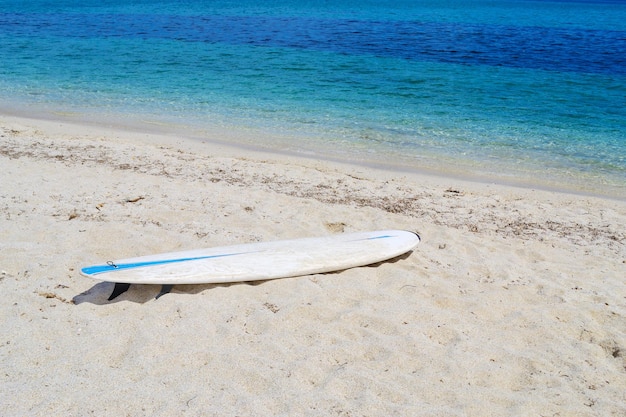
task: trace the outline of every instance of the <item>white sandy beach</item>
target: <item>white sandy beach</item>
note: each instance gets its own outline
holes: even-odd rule
[[[626,416],[626,201],[462,181],[455,179],[385,171],[143,133],[0,115],[0,311],[1,415],[6,416],[500,416]],[[106,301],[114,285],[81,277],[80,267],[112,259],[220,245],[392,228],[417,231],[423,240],[407,259],[334,273],[248,284],[179,286],[156,301],[159,286],[135,286],[112,302]]]

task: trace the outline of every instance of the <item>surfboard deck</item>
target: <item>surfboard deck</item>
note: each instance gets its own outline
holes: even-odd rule
[[[321,237],[262,242],[167,253],[110,261],[103,264],[88,266],[81,269],[81,274],[89,278],[116,283],[116,291],[121,291],[118,295],[127,290],[130,284],[161,284],[168,290],[176,284],[227,283],[284,278],[336,271],[373,264],[397,257],[414,249],[421,239],[413,232],[398,230],[377,231],[339,234]]]

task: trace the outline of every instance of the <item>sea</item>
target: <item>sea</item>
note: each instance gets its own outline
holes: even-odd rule
[[[237,0],[0,0],[0,110],[122,124],[163,126],[190,140],[208,138],[216,131],[241,132],[226,139],[237,144],[319,158],[331,158],[396,170],[428,172],[478,180],[604,195],[626,199],[626,0],[607,0]]]

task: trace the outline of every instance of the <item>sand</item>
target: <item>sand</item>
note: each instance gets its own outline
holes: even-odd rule
[[[158,415],[163,416],[504,416],[626,416],[626,199],[611,199],[463,181],[451,178],[386,171],[141,132],[3,115],[0,119],[0,311],[1,415],[6,416]],[[159,286],[135,286],[111,303],[106,300],[114,285],[81,277],[78,268],[111,259],[211,246],[389,228],[418,231],[423,240],[407,259],[334,273],[256,283],[179,286],[156,301]]]

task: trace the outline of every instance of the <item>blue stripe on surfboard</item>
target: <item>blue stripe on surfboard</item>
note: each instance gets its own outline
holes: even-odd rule
[[[375,236],[363,239],[360,240],[373,240],[380,239],[393,238],[398,236],[396,235],[382,235],[378,236]],[[413,232],[407,232],[414,234],[418,239],[419,241],[420,237],[417,233]]]
[[[394,238],[399,236],[397,235],[378,235],[380,236],[376,236],[360,239],[354,240],[354,241],[373,240],[381,239]],[[418,242],[420,240],[420,236],[417,233],[413,232],[407,232],[413,234],[418,238]]]
[[[379,235],[381,236],[376,236],[359,239],[353,240],[354,241],[358,241],[373,240],[389,238],[397,237],[396,236],[390,235]]]
[[[241,253],[234,253],[206,256],[185,258],[181,258],[161,260],[141,262],[121,264],[117,264],[110,262],[104,265],[98,265],[86,267],[81,269],[82,273],[89,275],[95,275],[103,273],[129,269],[133,269],[138,268],[176,263],[223,257],[238,255],[251,252],[243,252]]]

